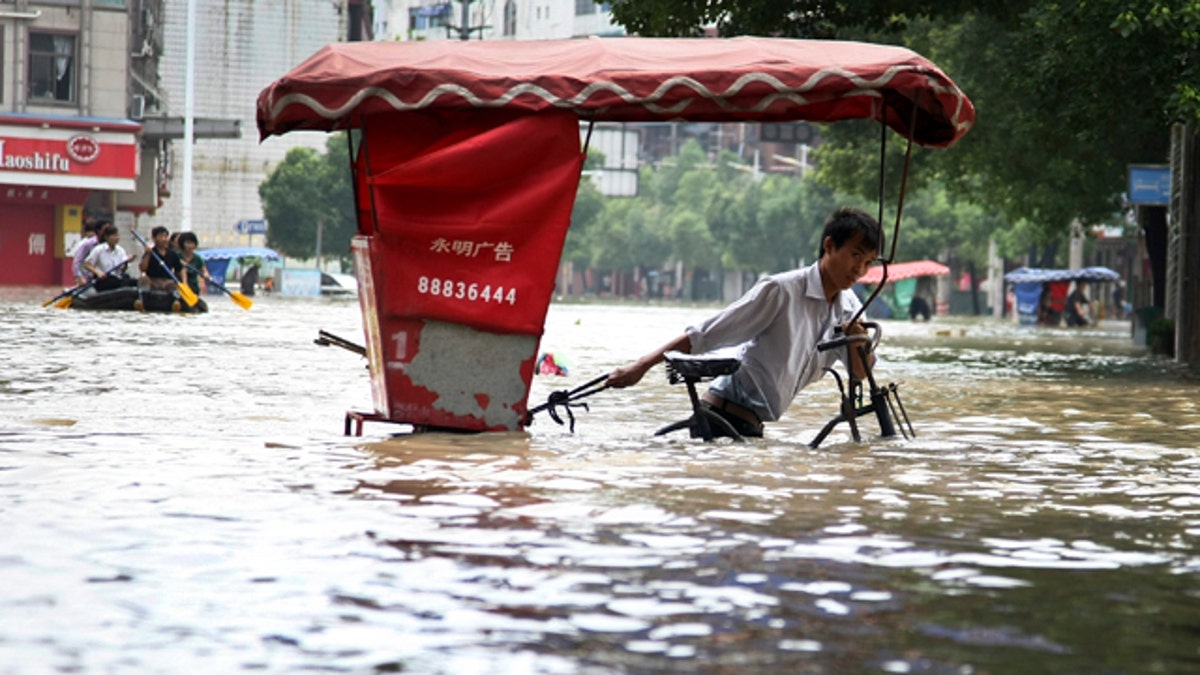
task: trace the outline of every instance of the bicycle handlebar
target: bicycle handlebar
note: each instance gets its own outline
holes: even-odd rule
[[[818,343],[817,348],[819,352],[823,352],[840,347],[845,346],[850,343],[870,340],[872,351],[876,348],[882,336],[882,330],[878,323],[874,322],[862,322],[862,326],[872,334],[841,335],[825,341]],[[835,330],[840,332],[840,326]]]

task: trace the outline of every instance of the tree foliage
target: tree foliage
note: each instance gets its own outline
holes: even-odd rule
[[[602,197],[587,180],[581,185],[580,198],[592,203],[587,221],[574,220],[567,241],[576,243],[570,258],[577,266],[624,272],[658,270],[680,264],[689,269],[721,269],[756,276],[793,269],[816,260],[825,219],[836,208],[852,205],[876,216],[880,212],[877,200],[832,189],[813,175],[760,174],[734,153],[724,152],[711,162],[698,142],[689,139],[676,155],[641,169],[639,196],[632,198]],[[997,240],[1002,255],[1013,256],[1026,253],[1033,236],[1028,222],[1009,223],[1001,214],[957,195],[937,180],[909,190],[903,209],[895,260],[946,259],[959,268],[985,269],[989,240]],[[895,206],[889,203],[881,221],[887,237],[885,253],[890,253],[895,223]],[[865,184],[857,192],[877,191],[878,176],[872,172],[869,186]]]
[[[978,11],[999,15],[1019,12],[1028,3],[1023,0],[860,0],[851,3],[840,0],[615,0],[611,4],[613,19],[631,32],[645,36],[695,36],[701,34],[704,27],[715,26],[722,36],[751,35],[805,38],[837,38],[844,27],[853,26],[879,31],[899,32],[904,30],[910,17],[935,16],[957,16],[967,11]]]
[[[687,141],[676,156],[664,158],[658,166],[643,166],[639,174],[639,194],[632,198],[599,198],[599,210],[587,206],[586,211],[594,216],[574,219],[567,239],[570,247],[563,257],[579,265],[622,271],[658,269],[678,262],[687,268],[740,270],[754,275],[786,270],[815,259],[825,216],[837,206],[854,204],[857,199],[835,193],[817,181],[782,175],[755,175],[754,169],[732,153],[724,152],[712,162],[695,139]],[[576,204],[576,216],[580,211],[580,199],[592,203],[594,187],[584,180]]]
[[[1073,220],[1098,224],[1120,209],[1128,164],[1165,162],[1171,121],[1200,122],[1200,3],[1196,0],[1096,0],[1068,3],[1045,0],[998,1],[872,0],[850,3],[828,0],[617,0],[613,5],[614,19],[642,35],[695,35],[702,26],[716,25],[722,35],[772,35],[794,37],[854,39],[903,44],[937,62],[970,96],[978,110],[975,128],[951,151],[919,151],[914,161],[914,181],[941,180],[953,193],[1004,215],[1008,221],[1027,223],[1026,231],[1042,242],[1060,237]],[[878,135],[849,124],[837,124],[823,131],[829,142],[818,155],[824,181],[863,196],[875,188],[867,176],[877,170]]]
[[[321,238],[322,255],[335,255],[346,261],[350,256],[350,241],[356,231],[356,225],[347,144],[343,134],[335,134],[328,138],[326,152],[322,154],[305,147],[292,148],[258,188],[265,218],[268,222],[267,245],[288,256],[303,259],[316,257],[318,225],[322,227]]]

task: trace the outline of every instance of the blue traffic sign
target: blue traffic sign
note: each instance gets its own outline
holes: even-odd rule
[[[242,234],[266,234],[269,225],[265,219],[244,219],[237,222],[234,227],[235,232]]]
[[[1171,170],[1169,166],[1157,165],[1129,165],[1129,199],[1132,204],[1149,205],[1168,205],[1170,201],[1171,183]]]

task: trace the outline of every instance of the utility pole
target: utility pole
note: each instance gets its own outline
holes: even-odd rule
[[[316,257],[317,269],[323,271],[322,256],[322,246],[324,223],[323,218],[318,218],[317,222],[316,237]]]
[[[472,26],[470,24],[469,8],[474,0],[461,0],[461,17],[459,26],[447,25],[447,31],[448,35],[456,31],[459,39],[463,41],[469,40],[472,32],[480,32],[481,38],[483,30],[491,27],[486,25]]]
[[[183,165],[182,208],[180,231],[192,231],[192,201],[194,150],[194,111],[196,20],[196,0],[188,0],[186,8],[187,16],[185,54],[185,92]]]
[[[1172,129],[1172,151],[1171,155],[1172,185],[1171,218],[1175,221],[1179,233],[1178,250],[1178,272],[1173,279],[1167,280],[1175,286],[1176,307],[1175,322],[1175,358],[1177,362],[1194,366],[1200,363],[1200,292],[1200,187],[1195,177],[1200,168],[1200,134],[1195,126],[1176,124]]]

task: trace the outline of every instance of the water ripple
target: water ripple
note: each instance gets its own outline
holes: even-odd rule
[[[989,320],[940,319],[931,324],[888,323],[878,373],[900,387],[918,437],[888,440],[854,443],[841,427],[816,451],[806,444],[838,405],[829,381],[807,388],[766,437],[742,445],[652,434],[685,414],[686,398],[655,371],[636,389],[598,394],[578,417],[576,434],[541,418],[524,434],[390,436],[404,427],[370,426],[364,439],[341,437],[343,411],[372,407],[362,358],[311,344],[318,327],[351,338],[361,334],[357,304],[267,297],[248,312],[216,302],[208,315],[181,317],[41,310],[32,299],[0,307],[9,365],[0,382],[0,570],[0,662],[76,672],[301,671],[472,673],[750,672],[1027,672],[1030,662],[1048,672],[1190,672],[1195,656],[1200,484],[1198,381],[1129,344],[1125,330],[1032,331]],[[531,402],[597,376],[663,342],[711,309],[555,305],[541,346],[574,362],[570,378],[535,378]]]

